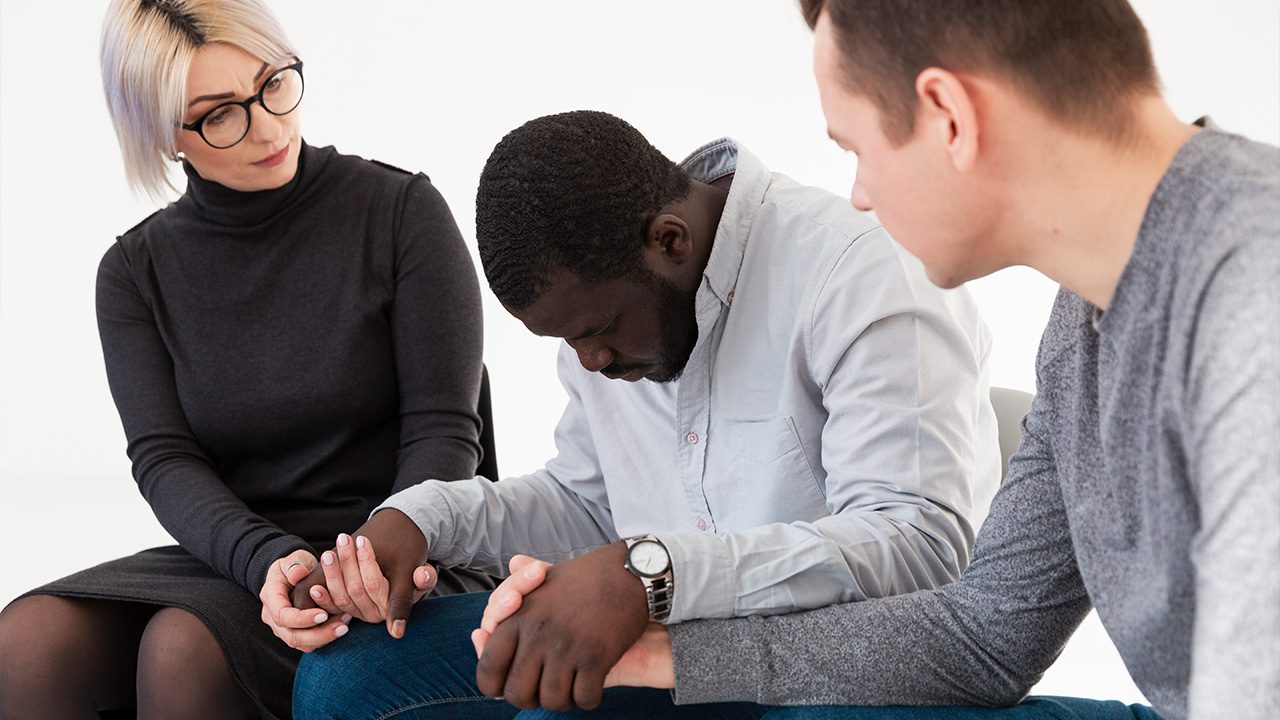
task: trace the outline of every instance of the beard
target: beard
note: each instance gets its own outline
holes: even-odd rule
[[[698,331],[695,308],[695,293],[683,293],[676,285],[655,275],[652,283],[658,293],[658,316],[660,335],[659,368],[647,378],[654,382],[673,382],[679,378],[685,368],[698,339]]]

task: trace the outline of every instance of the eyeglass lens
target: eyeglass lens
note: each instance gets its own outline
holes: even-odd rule
[[[208,143],[216,148],[226,148],[236,144],[247,134],[250,121],[250,111],[243,105],[229,103],[218,108],[204,118],[200,129],[201,134]],[[296,108],[301,99],[304,86],[302,76],[296,68],[284,68],[271,75],[262,86],[261,103],[266,110],[275,115],[284,115]]]

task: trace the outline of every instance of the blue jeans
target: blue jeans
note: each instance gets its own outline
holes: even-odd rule
[[[544,710],[524,711],[480,693],[475,684],[476,660],[469,633],[478,625],[488,598],[487,592],[426,599],[415,606],[403,639],[393,640],[383,626],[354,622],[347,636],[303,657],[295,678],[293,708],[295,720],[433,720],[446,718],[543,720],[584,717],[624,720],[924,720],[1160,720],[1151,710],[1068,698],[1031,698],[1014,709],[922,708],[769,707],[746,703],[675,706],[668,691],[638,688],[613,688],[606,690],[598,710],[557,713]]]
[[[523,720],[604,716],[633,717],[651,720],[757,720],[768,708],[745,703],[675,706],[668,691],[640,688],[613,688],[605,690],[601,707],[593,712],[556,713],[544,710],[522,711],[506,702],[481,695],[475,683],[477,661],[469,633],[480,624],[488,592],[425,599],[416,605],[401,640],[393,640],[382,625],[352,622],[350,633],[327,646],[304,656],[295,678],[293,711],[295,720],[429,720],[444,719],[491,720],[516,718]]]
[[[1146,706],[1128,705],[1113,701],[1099,701],[1076,698],[1046,697],[1029,697],[1017,706],[1009,708],[935,707],[793,707],[772,709],[764,716],[764,720],[1161,720],[1154,710]]]

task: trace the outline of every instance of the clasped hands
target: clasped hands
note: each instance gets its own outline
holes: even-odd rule
[[[477,687],[487,695],[504,697],[510,703],[524,709],[543,707],[558,712],[573,708],[592,709],[600,704],[602,688],[622,685],[674,688],[674,672],[669,635],[664,625],[649,623],[647,603],[641,582],[624,568],[625,544],[619,542],[557,566],[519,554],[510,561],[511,574],[491,595],[479,627],[471,635],[478,656]]]
[[[351,536],[339,534],[335,549],[323,552],[319,560],[307,550],[299,550],[273,562],[259,596],[263,605],[261,617],[277,637],[293,648],[306,652],[322,647],[345,634],[352,618],[370,622],[385,622],[389,633],[398,639],[403,636],[406,622],[414,603],[434,587],[438,577],[434,569],[426,563],[426,540],[413,521],[398,510],[388,509],[377,513]],[[381,558],[375,551],[375,546],[381,549]]]
[[[478,654],[477,685],[480,691],[527,710],[540,706],[557,711],[598,706],[604,686],[623,685],[673,686],[669,641],[664,627],[650,624],[643,584],[624,567],[626,545],[616,543],[555,566],[520,555],[511,560],[512,575],[491,595],[481,626],[471,635]],[[426,540],[411,519],[395,509],[380,511],[351,536],[340,535],[335,548],[322,554],[320,560],[304,549],[274,561],[261,592],[262,619],[283,642],[305,653],[343,636],[351,619],[385,623],[392,637],[402,637],[413,604],[434,587],[438,575],[427,562]]]

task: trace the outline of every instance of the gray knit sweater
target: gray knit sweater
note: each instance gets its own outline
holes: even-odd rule
[[[1151,200],[1131,258],[1105,315],[1069,291],[1060,293],[1039,350],[1037,399],[1024,424],[1024,439],[977,541],[974,560],[960,581],[938,590],[838,606],[792,615],[697,622],[671,627],[679,703],[742,699],[769,704],[940,705],[1008,705],[1020,700],[1055,659],[1092,604],[1138,685],[1164,718],[1274,719],[1280,717],[1280,151],[1209,128],[1198,133],[1181,149]]]

